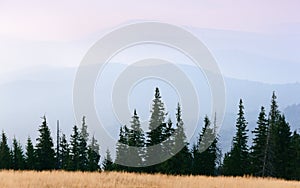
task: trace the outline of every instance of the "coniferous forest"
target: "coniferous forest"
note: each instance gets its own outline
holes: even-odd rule
[[[230,151],[222,155],[221,148],[222,143],[218,140],[220,136],[216,132],[216,119],[210,120],[207,115],[203,121],[203,127],[195,143],[188,143],[184,131],[186,126],[182,117],[182,110],[179,103],[176,110],[176,122],[172,122],[167,116],[162,98],[158,89],[156,87],[149,122],[149,131],[145,132],[141,127],[138,112],[134,110],[130,124],[120,127],[119,138],[116,148],[116,156],[113,161],[110,150],[106,150],[106,155],[101,157],[101,165],[99,152],[100,146],[95,137],[89,135],[86,117],[83,117],[81,126],[74,125],[69,141],[64,133],[58,133],[57,143],[54,143],[48,126],[46,117],[44,116],[38,130],[39,134],[35,146],[29,136],[24,149],[17,138],[12,138],[12,145],[8,146],[8,139],[3,129],[0,144],[0,169],[27,170],[54,170],[81,171],[120,171],[154,173],[159,173],[179,175],[203,175],[216,176],[220,175],[233,176],[239,176],[248,175],[264,177],[271,177],[300,180],[300,134],[290,129],[290,125],[286,120],[284,114],[280,112],[275,93],[274,91],[270,103],[270,111],[266,112],[265,107],[261,107],[260,112],[257,116],[257,122],[254,130],[248,130],[243,100],[239,101],[235,125],[236,131],[233,137]],[[134,159],[141,166],[152,156],[162,157],[150,148],[149,146],[165,143],[161,148],[162,152],[169,154],[173,157],[159,164],[147,167],[131,167],[119,165],[121,161]],[[174,147],[182,146],[181,150],[176,153]],[[138,150],[131,150],[129,146],[136,146]],[[249,140],[249,134],[253,134],[253,139]],[[211,143],[207,149],[207,143]]]

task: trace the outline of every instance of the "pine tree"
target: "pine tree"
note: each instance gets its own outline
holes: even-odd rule
[[[121,171],[128,170],[128,167],[123,164],[128,164],[128,133],[129,129],[125,125],[124,127],[120,127],[119,138],[119,139],[116,146],[116,157],[115,162],[116,170]]]
[[[175,134],[175,127],[174,129],[173,124],[170,118],[169,118],[166,124],[166,125],[162,126],[164,127],[162,135],[163,135],[162,139],[163,141],[163,145],[164,153],[165,153],[169,156],[174,156],[176,149],[180,149],[180,147],[178,148],[175,147],[175,135],[179,136],[181,134],[179,129],[177,132],[179,133]],[[182,136],[185,137],[185,135]]]
[[[88,149],[87,144],[89,133],[88,135],[87,126],[85,121],[85,117],[83,117],[82,121],[82,125],[80,134],[79,139],[79,170],[84,171],[88,169]]]
[[[271,101],[271,105],[268,120],[268,131],[266,145],[266,149],[263,169],[263,175],[261,176],[275,176],[276,174],[276,169],[275,165],[276,161],[276,144],[279,120],[280,116],[280,112],[278,108],[277,99],[275,92],[273,92]]]
[[[280,178],[283,178],[288,179],[290,175],[291,171],[290,172],[291,167],[289,166],[292,159],[291,156],[291,149],[292,151],[291,144],[291,136],[290,127],[288,123],[286,122],[285,117],[284,115],[281,115],[279,119],[278,130],[276,137],[277,139],[275,140],[276,144],[275,153],[275,161],[276,161],[274,165],[276,172],[276,176]]]
[[[291,179],[300,180],[300,136],[295,130],[294,132],[291,139],[291,158],[289,166],[291,169],[290,176],[289,178]]]
[[[174,134],[174,142],[175,142],[173,155],[173,174],[187,174],[191,173],[191,168],[190,170],[191,162],[191,156],[189,152],[187,140],[186,142],[186,136],[184,130],[184,124],[182,118],[182,114],[180,104],[178,103],[176,111],[176,128]]]
[[[128,133],[128,144],[129,148],[128,152],[129,156],[128,157],[130,158],[129,165],[132,166],[138,167],[142,167],[143,163],[144,151],[144,134],[140,124],[139,118],[137,114],[136,110],[134,110],[134,114],[132,117],[131,126]],[[131,168],[132,171],[139,171],[139,168]]]
[[[59,153],[60,159],[61,169],[65,170],[69,170],[70,166],[70,152],[69,145],[66,138],[65,134],[62,134],[61,138],[60,139],[60,155]]]
[[[87,117],[83,116],[82,121],[81,134],[86,143],[88,143],[88,141],[89,135],[87,126],[86,122],[86,118]]]
[[[71,145],[70,152],[70,170],[79,170],[80,156],[80,134],[76,125],[74,125],[73,130],[73,132],[71,136],[70,147]]]
[[[251,148],[251,155],[250,153],[251,159],[251,172],[253,175],[260,176],[264,176],[266,173],[266,169],[265,167],[266,163],[265,159],[266,161],[267,150],[266,146],[268,134],[268,121],[266,116],[265,109],[264,107],[261,107],[261,111],[260,111],[257,123],[257,128],[256,126],[255,130],[251,132],[254,134],[253,143],[252,147]]]
[[[39,131],[40,135],[39,136],[36,140],[37,140],[36,149],[36,166],[38,170],[47,170],[54,169],[55,165],[55,156],[54,145],[51,136],[50,130],[47,124],[47,121],[45,116],[41,119],[43,119],[42,125],[40,125]]]
[[[147,150],[146,161],[148,164],[152,164],[156,162],[157,161],[162,161],[163,149],[162,144],[164,136],[163,133],[164,128],[166,125],[166,123],[164,123],[166,114],[165,111],[164,103],[162,102],[160,93],[158,88],[156,88],[155,91],[155,95],[153,101],[150,120],[149,125],[149,131],[147,134],[148,139],[147,142]],[[148,172],[156,172],[159,167],[159,165],[154,165],[147,168]],[[150,146],[155,146],[155,151],[153,147]]]
[[[111,155],[109,149],[106,150],[106,155],[102,164],[103,166],[103,170],[106,171],[110,171],[114,170],[114,164],[113,164]]]
[[[249,156],[247,144],[247,138],[248,140],[247,131],[247,122],[244,116],[244,108],[243,104],[242,99],[240,99],[238,116],[236,124],[237,131],[235,136],[233,139],[233,145],[230,152],[226,154],[224,160],[223,173],[227,175],[240,176],[244,175],[249,173]]]
[[[291,159],[290,152],[291,154],[291,137],[290,126],[286,121],[284,115],[282,115],[278,108],[277,99],[274,91],[272,95],[271,106],[269,116],[269,133],[268,131],[269,136],[267,141],[269,149],[268,150],[267,163],[269,166],[269,172],[265,175],[269,176],[273,176],[281,178],[289,178],[289,169],[292,167],[289,167],[289,162]]]
[[[93,135],[91,142],[91,143],[88,148],[88,170],[91,171],[95,171],[100,170],[99,162],[100,160],[100,156],[99,152],[100,148],[98,143],[97,142],[97,141]]]
[[[218,155],[217,140],[215,139],[215,135],[214,128],[212,128],[211,123],[208,117],[206,116],[205,115],[204,122],[204,126],[201,133],[199,137],[198,143],[196,146],[198,154],[195,154],[196,158],[193,160],[198,160],[195,163],[194,169],[196,174],[207,175],[215,175],[216,168]]]
[[[60,131],[59,124],[59,120],[57,120],[57,128],[56,132],[57,130],[56,137],[56,152],[55,150],[56,154],[56,169],[62,169],[61,164],[60,148]]]
[[[26,147],[25,160],[25,164],[27,165],[25,165],[27,170],[31,170],[35,169],[36,165],[35,166],[36,160],[34,147],[33,145],[30,137],[28,137]]]
[[[215,166],[216,164],[215,175],[219,175],[221,174],[220,169],[221,171],[222,161],[222,152],[219,141],[219,135],[217,131],[218,131],[217,118],[217,113],[215,112],[213,124],[213,128],[214,138],[215,138],[214,140],[214,144],[215,144],[213,148],[213,151],[215,151],[216,157]]]
[[[15,137],[13,140],[13,147],[11,152],[12,154],[12,169],[17,170],[23,170],[25,167],[25,161],[24,157],[23,150],[20,144],[16,139]]]
[[[174,165],[176,161],[174,157],[175,153],[176,153],[175,142],[175,137],[174,139],[175,133],[175,129],[173,128],[173,124],[170,118],[169,118],[166,124],[166,127],[165,125],[161,126],[164,127],[162,135],[163,135],[162,140],[164,140],[162,143],[163,154],[165,155],[164,158],[168,158],[168,159],[159,165],[159,169],[158,169],[160,173],[171,174],[176,174],[176,170],[174,167]]]
[[[2,133],[2,135],[0,145],[0,169],[10,169],[11,167],[11,159],[10,150],[7,143],[7,139],[6,135],[3,130]]]

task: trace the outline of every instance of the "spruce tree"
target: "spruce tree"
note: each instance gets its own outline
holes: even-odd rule
[[[24,157],[23,150],[20,144],[16,139],[15,137],[13,140],[13,147],[11,152],[12,154],[12,169],[17,170],[23,170],[25,167],[25,161]]]
[[[128,135],[128,144],[129,148],[128,152],[130,160],[129,162],[130,164],[132,160],[132,164],[129,166],[132,166],[141,167],[143,163],[144,151],[144,134],[140,124],[139,118],[135,109],[132,117],[131,126]],[[132,168],[133,171],[139,171],[139,168]]]
[[[60,139],[60,155],[59,153],[60,159],[61,169],[65,170],[69,170],[70,168],[70,150],[69,145],[66,138],[65,134],[62,134],[61,138]]]
[[[213,124],[214,141],[214,145],[215,144],[213,148],[215,148],[212,150],[216,152],[216,159],[215,163],[216,167],[215,171],[215,175],[220,175],[221,172],[220,172],[222,164],[222,152],[221,147],[219,141],[219,135],[217,131],[218,131],[217,118],[217,113],[215,112]]]
[[[273,92],[272,95],[270,110],[268,120],[268,131],[266,145],[266,153],[264,161],[265,163],[263,167],[264,168],[263,172],[263,176],[276,176],[276,156],[276,151],[278,136],[278,126],[281,113],[278,108],[277,99],[277,95],[276,97],[275,92]]]
[[[217,159],[218,155],[217,141],[215,138],[215,134],[214,129],[211,125],[211,123],[208,117],[206,116],[205,115],[204,122],[204,126],[200,135],[197,147],[197,150],[198,154],[196,154],[197,158],[195,159],[199,160],[195,163],[199,166],[195,166],[197,174],[206,175],[215,175]]]
[[[105,171],[110,171],[114,170],[114,164],[113,164],[111,155],[109,149],[106,150],[106,155],[102,164],[104,172]]]
[[[273,176],[281,178],[289,178],[289,169],[292,167],[289,167],[289,162],[291,159],[290,152],[291,154],[291,137],[290,126],[286,121],[284,115],[283,116],[279,110],[276,94],[274,91],[272,95],[271,106],[269,116],[269,133],[268,131],[269,136],[267,142],[269,146],[267,159],[269,166],[269,173],[265,174],[268,176]]]
[[[173,128],[173,124],[170,118],[169,118],[166,124],[166,127],[165,125],[161,126],[164,128],[163,131],[162,136],[163,134],[162,141],[163,139],[162,145],[163,153],[165,156],[165,158],[170,158],[168,159],[159,165],[159,172],[167,174],[176,174],[176,170],[178,170],[174,168],[175,160],[174,156],[176,152],[175,144],[175,140],[174,135],[175,137],[174,131],[175,133],[175,128]]]
[[[267,150],[266,146],[268,134],[268,121],[266,116],[265,109],[264,107],[261,107],[261,110],[259,114],[257,122],[257,126],[254,131],[252,131],[253,135],[254,133],[253,144],[251,148],[251,155],[250,153],[251,159],[251,173],[256,176],[264,176],[266,173],[266,160]]]
[[[86,122],[86,118],[87,117],[83,116],[82,121],[81,133],[80,131],[81,135],[85,141],[87,143],[88,143],[89,133],[88,132],[88,128]]]
[[[56,169],[62,169],[61,164],[60,148],[60,131],[59,124],[59,120],[57,120],[57,124],[56,135],[56,152],[55,150],[56,157],[55,155],[56,161]]]
[[[70,170],[79,170],[80,160],[80,134],[76,125],[74,125],[73,130],[73,132],[71,136],[70,145]]]
[[[122,164],[128,164],[128,133],[129,129],[126,126],[120,127],[119,138],[116,147],[116,157],[115,162],[116,170],[121,171],[128,170],[128,167]]]
[[[184,124],[182,118],[182,114],[180,104],[178,103],[176,111],[176,128],[174,134],[174,143],[175,141],[174,149],[173,164],[173,173],[176,174],[187,174],[191,173],[191,168],[190,170],[191,162],[191,156],[188,148],[188,144],[186,140],[186,136],[184,130]]]
[[[158,88],[156,88],[155,91],[155,95],[153,101],[150,120],[149,123],[149,131],[147,134],[148,139],[147,140],[147,149],[146,162],[150,164],[155,162],[158,161],[162,161],[163,149],[162,144],[164,136],[163,133],[164,128],[166,125],[166,123],[164,123],[166,114],[164,104],[161,98],[160,92]],[[147,168],[148,172],[156,172],[159,167],[159,165],[154,165]],[[150,146],[155,146],[155,151],[153,147]]]
[[[87,148],[88,135],[89,135],[87,130],[87,126],[85,121],[85,117],[84,116],[82,120],[82,124],[81,131],[79,137],[79,170],[84,171],[88,169],[88,146]]]
[[[35,169],[36,165],[35,166],[36,160],[34,147],[33,145],[30,137],[28,137],[26,145],[25,162],[26,166],[25,164],[27,170],[31,170]]]
[[[176,134],[175,133],[175,127],[174,129],[173,124],[170,118],[169,118],[166,124],[166,125],[162,126],[164,127],[162,141],[163,139],[163,143],[164,154],[165,152],[168,156],[172,156],[174,155],[176,150],[175,143],[175,135],[179,135],[182,133]],[[180,132],[180,129],[179,131],[176,132]],[[184,136],[185,138],[185,135]]]
[[[100,156],[99,152],[100,148],[99,143],[98,145],[97,141],[94,136],[93,136],[91,140],[91,142],[88,148],[88,170],[91,171],[95,171],[100,170],[100,166],[99,163],[100,160]]]
[[[10,150],[7,143],[7,139],[6,135],[3,130],[2,133],[2,135],[0,145],[0,169],[10,169],[11,167],[11,159]]]
[[[240,99],[238,117],[236,123],[236,134],[233,139],[233,144],[231,150],[228,154],[225,155],[223,167],[223,172],[225,175],[242,176],[249,173],[249,156],[247,142],[248,137],[247,134],[247,122],[244,116],[244,108],[243,104],[242,99]]]
[[[49,170],[54,169],[55,165],[55,156],[54,145],[51,136],[50,130],[47,124],[47,121],[45,116],[41,118],[44,120],[40,126],[39,131],[40,135],[39,136],[36,140],[37,140],[36,149],[36,166],[38,170]]]
[[[296,180],[300,180],[300,136],[295,130],[294,132],[291,139],[291,158],[289,166],[291,171],[290,173],[290,177],[288,178]]]
[[[291,156],[291,149],[292,151],[291,144],[291,136],[290,127],[288,123],[286,122],[285,117],[284,115],[281,115],[279,119],[278,130],[276,137],[277,139],[275,140],[276,144],[275,153],[275,161],[276,161],[274,165],[276,172],[276,176],[280,178],[283,178],[288,179],[290,175],[291,171],[290,172],[291,167],[289,166],[292,159]]]

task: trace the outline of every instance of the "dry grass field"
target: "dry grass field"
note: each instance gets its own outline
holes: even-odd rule
[[[113,172],[105,173],[92,173],[74,172],[54,171],[50,172],[16,171],[0,171],[0,187],[3,188],[9,187],[10,188],[14,188],[18,187],[23,188],[32,187],[45,188],[82,187],[82,188],[99,187],[107,187],[112,188],[116,187],[120,188],[143,187],[159,187],[170,188],[177,187],[179,188],[184,187],[219,188],[257,188],[261,187],[266,188],[300,188],[300,182],[294,181],[288,181],[273,179],[267,179],[247,177],[215,177],[193,176],[176,176],[140,174],[122,173]]]

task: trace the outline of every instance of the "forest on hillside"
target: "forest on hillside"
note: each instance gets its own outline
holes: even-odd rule
[[[237,131],[233,136],[231,150],[222,156],[219,140],[219,136],[216,131],[216,119],[209,119],[207,115],[203,121],[203,126],[196,143],[188,143],[185,133],[185,127],[180,104],[177,105],[176,114],[176,122],[173,122],[168,118],[159,88],[156,88],[152,104],[151,114],[149,122],[149,131],[144,131],[141,127],[138,112],[134,110],[130,124],[120,127],[119,139],[116,145],[116,159],[112,159],[110,151],[106,150],[106,155],[101,157],[99,153],[100,145],[94,136],[90,137],[85,117],[83,117],[81,127],[75,125],[69,141],[64,133],[57,132],[57,143],[54,144],[45,115],[38,130],[39,134],[35,146],[29,136],[24,149],[17,139],[13,137],[12,146],[8,146],[8,139],[3,129],[0,144],[0,169],[27,170],[50,170],[54,169],[72,171],[120,171],[154,173],[181,175],[205,175],[216,176],[220,175],[233,176],[249,175],[263,177],[271,177],[300,180],[300,134],[292,130],[283,113],[279,109],[275,92],[273,92],[270,104],[270,111],[266,112],[265,107],[262,106],[258,115],[255,129],[250,131],[247,127],[247,121],[245,117],[245,111],[242,98],[239,102],[235,126]],[[164,159],[164,155],[173,156],[161,163],[149,166],[150,161]],[[252,144],[248,146],[249,134],[254,134]],[[121,164],[130,164],[130,161],[134,161],[135,165],[127,166]],[[152,146],[159,145],[158,149],[154,150]],[[102,160],[100,165],[100,156]]]

